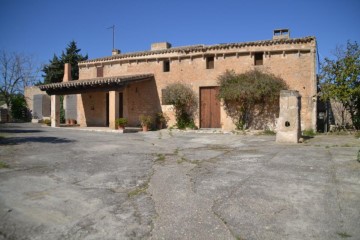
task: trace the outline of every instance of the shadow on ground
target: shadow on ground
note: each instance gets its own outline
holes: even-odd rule
[[[75,142],[75,140],[65,139],[67,138],[49,137],[7,137],[5,138],[1,138],[0,141],[0,145],[14,145],[26,143],[32,143],[30,142],[37,143],[48,143],[55,144],[68,143]]]
[[[35,133],[44,132],[40,130],[36,130],[20,129],[0,129],[0,133]]]

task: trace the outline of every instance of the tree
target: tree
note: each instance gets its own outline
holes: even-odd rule
[[[50,62],[49,64],[44,66],[42,71],[46,74],[42,76],[45,78],[44,79],[44,83],[46,84],[60,82],[62,81],[64,72],[64,63],[54,54],[53,58]]]
[[[89,59],[87,54],[84,56],[80,54],[81,49],[78,49],[75,41],[71,41],[66,48],[62,53],[60,58],[54,53],[53,59],[49,61],[49,64],[45,65],[43,69],[44,75],[43,74],[45,84],[60,82],[62,81],[64,73],[64,63],[71,63],[71,75],[73,80],[78,80],[79,76],[78,62],[83,61]]]
[[[9,53],[3,50],[0,53],[0,93],[1,97],[10,110],[11,106],[12,98],[18,94],[23,94],[24,88],[34,84],[37,78],[37,72],[33,64],[32,58],[23,54],[15,53]]]
[[[181,83],[175,83],[167,86],[164,91],[163,98],[163,103],[170,104],[174,106],[175,116],[178,128],[183,129],[187,127],[195,128],[194,119],[194,115],[197,109],[198,105],[198,100],[193,90],[188,86]]]
[[[334,53],[335,59],[325,58],[321,66],[321,72],[320,76],[321,98],[324,100],[328,100],[332,99],[343,104],[346,109],[350,113],[353,124],[357,129],[360,129],[360,77],[359,79],[360,71],[360,50],[357,42],[352,43],[348,40],[346,48],[342,47],[337,47],[335,54]]]
[[[12,96],[11,101],[11,110],[10,112],[13,119],[15,119],[25,121],[30,121],[30,117],[31,115],[27,106],[27,104],[24,95],[20,94],[16,94]]]
[[[232,119],[237,128],[242,130],[252,126],[256,128],[263,128],[269,119],[274,119],[276,114],[279,112],[279,100],[280,90],[287,89],[287,86],[283,79],[271,74],[254,70],[241,74],[237,74],[233,71],[227,71],[218,77],[218,82],[220,86],[219,93],[219,99],[223,100],[225,110]]]

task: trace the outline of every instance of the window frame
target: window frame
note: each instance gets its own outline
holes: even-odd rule
[[[104,68],[103,70],[103,66],[98,66],[100,67],[96,67],[96,77],[100,78],[98,77],[104,77],[104,73],[103,72]]]
[[[209,56],[207,57],[206,58],[206,69],[214,69],[215,67],[215,57],[213,56]]]
[[[163,60],[163,72],[170,72],[170,68],[171,70],[170,65],[170,60]]]
[[[254,65],[256,66],[260,66],[264,65],[264,53],[262,52],[255,52],[254,55]]]

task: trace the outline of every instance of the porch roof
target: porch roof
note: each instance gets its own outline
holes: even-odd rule
[[[96,91],[108,91],[117,89],[125,86],[132,83],[149,80],[153,79],[154,75],[152,74],[139,74],[135,75],[126,75],[120,76],[104,77],[78,80],[74,80],[66,82],[53,83],[49,84],[41,85],[39,86],[40,90],[45,91],[50,95],[57,95],[76,94],[85,92]]]

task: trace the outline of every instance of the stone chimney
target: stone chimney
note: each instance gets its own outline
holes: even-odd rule
[[[71,67],[70,63],[65,63],[64,67],[64,71],[63,82],[67,82],[72,80],[71,71]]]
[[[112,51],[112,55],[116,55],[121,54],[121,51],[118,49],[113,49]]]
[[[288,29],[275,29],[273,32],[273,40],[282,39],[290,39],[290,30]]]
[[[151,49],[152,51],[157,50],[162,50],[171,48],[171,44],[167,42],[160,42],[156,43],[152,43],[151,45]]]

